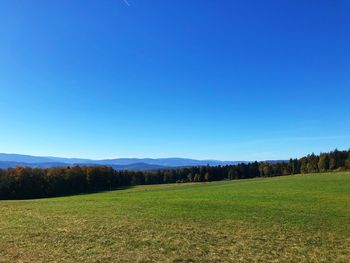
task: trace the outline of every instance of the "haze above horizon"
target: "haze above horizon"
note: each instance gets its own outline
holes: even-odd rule
[[[29,1],[5,0],[0,2],[0,74],[1,152],[45,156],[98,159],[122,158],[159,158],[174,157],[223,160],[273,160],[300,157],[306,154],[350,148],[350,1],[333,1],[209,1],[113,0],[101,2],[95,1]]]

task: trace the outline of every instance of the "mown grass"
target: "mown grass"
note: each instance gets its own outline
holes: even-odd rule
[[[241,180],[225,182],[139,186],[127,189],[109,192],[48,199],[16,201],[0,201],[0,262],[147,262],[151,261],[172,262],[350,262],[350,173],[333,173],[329,174],[303,175],[263,179]]]

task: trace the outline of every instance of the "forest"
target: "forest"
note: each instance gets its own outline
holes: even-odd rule
[[[242,163],[237,165],[217,166],[206,166],[182,168],[153,171],[127,171],[115,170],[110,167],[104,166],[78,166],[44,169],[24,167],[11,168],[4,170],[0,170],[0,199],[28,199],[69,195],[92,192],[111,190],[137,185],[177,183],[196,182],[207,182],[214,181],[244,179],[260,177],[286,176],[287,175],[350,170],[350,150],[344,151],[336,150],[326,153],[322,153],[318,155],[313,154],[297,159],[291,159],[287,161],[274,163],[270,162],[260,162]]]

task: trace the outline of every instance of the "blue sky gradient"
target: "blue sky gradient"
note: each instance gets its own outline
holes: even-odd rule
[[[69,157],[100,158],[129,157],[186,157],[202,159],[249,160],[282,159],[301,156],[308,153],[350,148],[350,2],[346,0],[288,1],[140,0],[108,0],[104,1],[76,0],[36,0],[32,1],[2,0],[0,4],[0,107],[1,120],[0,137],[0,152]]]

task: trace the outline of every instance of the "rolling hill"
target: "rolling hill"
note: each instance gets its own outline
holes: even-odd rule
[[[1,261],[6,262],[292,262],[349,262],[350,232],[350,172],[315,174],[205,183],[171,184],[138,186],[107,192],[46,199],[0,201],[1,229],[0,247]]]
[[[45,157],[25,155],[0,153],[0,168],[7,168],[19,166],[26,166],[36,168],[42,168],[59,167],[71,165],[89,166],[100,165],[107,165],[113,167],[114,169],[131,170],[153,170],[180,167],[202,166],[211,165],[209,166],[225,165],[241,163],[247,161],[230,161],[208,160],[199,160],[183,158],[160,158],[156,159],[150,158],[122,158],[112,159],[96,160],[75,158]]]

